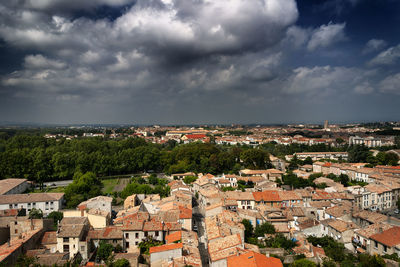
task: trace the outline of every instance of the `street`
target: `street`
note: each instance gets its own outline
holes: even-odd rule
[[[199,205],[195,205],[197,206],[193,206],[193,217],[194,223],[197,227],[198,238],[199,242],[199,250],[202,262],[202,266],[209,266],[209,264],[208,251],[206,247],[205,228],[204,218],[202,214],[200,213],[199,209]],[[195,197],[193,201],[196,201]]]

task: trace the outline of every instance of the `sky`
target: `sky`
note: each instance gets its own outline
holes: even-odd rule
[[[69,124],[86,123],[171,124],[288,123],[321,123],[325,120],[336,122],[387,121],[400,120],[400,1],[395,0],[151,0],[9,0],[0,2],[0,122]]]

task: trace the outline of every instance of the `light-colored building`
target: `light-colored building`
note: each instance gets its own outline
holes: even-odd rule
[[[34,208],[42,210],[45,215],[49,214],[53,211],[57,211],[61,209],[63,204],[64,197],[64,193],[32,193],[28,194],[18,194],[4,195],[0,195],[0,210],[13,209],[21,209],[21,208],[25,209],[29,212]]]
[[[62,253],[68,252],[71,259],[79,252],[83,259],[86,260],[89,254],[89,245],[87,237],[89,229],[89,223],[87,217],[69,217],[62,220],[57,231],[57,250]]]
[[[20,194],[25,192],[29,187],[29,183],[28,183],[27,179],[12,178],[10,178],[6,179],[0,180],[0,195]]]
[[[101,210],[95,209],[92,209],[88,210],[64,210],[63,212],[63,216],[64,218],[69,217],[87,217],[89,221],[89,223],[93,228],[98,229],[103,228],[109,225],[111,220],[111,214],[108,212]]]
[[[97,197],[92,198],[85,201],[79,204],[77,208],[81,210],[84,209],[90,210],[91,209],[99,210],[107,212],[111,214],[112,212],[112,197],[101,196],[97,196]]]
[[[380,229],[380,232],[371,236],[370,239],[371,239],[371,243],[369,252],[370,254],[389,255],[395,253],[399,256],[400,256],[400,227],[393,227],[387,230]]]
[[[389,188],[383,185],[373,184],[369,184],[364,187],[370,192],[371,192],[370,197],[370,209],[374,211],[377,210],[383,210],[390,209],[392,206],[392,190]]]
[[[173,259],[176,258],[182,257],[182,252],[183,244],[181,243],[170,243],[172,244],[167,244],[160,246],[152,247],[149,249],[150,259],[150,263],[153,267],[158,262],[163,261],[172,262]]]
[[[295,154],[299,160],[304,160],[309,157],[314,161],[320,160],[323,159],[342,160],[347,160],[348,158],[348,153],[346,152],[306,152],[302,153],[294,153],[293,157]]]
[[[358,136],[353,136],[349,137],[349,144],[352,145],[364,145],[368,147],[378,147],[382,146],[382,140],[371,136],[363,138]]]

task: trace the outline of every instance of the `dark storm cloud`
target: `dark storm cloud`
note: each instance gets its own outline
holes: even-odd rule
[[[0,5],[0,37],[10,50],[19,52],[19,67],[2,71],[0,86],[2,120],[57,122],[138,122],[142,123],[251,122],[277,122],[281,119],[287,121],[300,120],[303,114],[305,120],[321,119],[314,112],[318,107],[312,104],[316,101],[322,106],[333,107],[332,101],[340,105],[346,99],[381,95],[398,95],[396,71],[386,72],[387,65],[398,65],[397,44],[385,47],[391,41],[369,36],[358,47],[365,50],[363,58],[354,65],[340,63],[354,57],[345,47],[354,44],[347,30],[353,26],[344,20],[329,21],[307,26],[295,24],[301,15],[295,0],[231,0],[227,1],[193,0],[86,1],[82,6],[76,1],[38,1],[11,1]],[[121,7],[120,14],[110,19],[95,14],[100,6]],[[362,2],[347,1],[355,10]],[[89,11],[95,15],[76,16]],[[326,108],[326,113],[333,112],[335,108]],[[310,110],[300,112],[304,107]],[[345,118],[341,113],[338,119]]]

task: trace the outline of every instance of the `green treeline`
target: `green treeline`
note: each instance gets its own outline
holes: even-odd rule
[[[17,135],[6,139],[0,139],[0,178],[14,177],[25,178],[38,182],[53,180],[71,179],[76,172],[83,173],[92,172],[98,176],[104,176],[128,174],[152,170],[159,172],[173,173],[191,171],[195,172],[226,173],[240,170],[240,168],[267,168],[272,167],[269,160],[269,154],[267,150],[248,147],[222,146],[212,144],[194,143],[177,145],[174,140],[162,145],[150,143],[140,138],[133,138],[114,140],[102,138],[79,138],[71,140],[59,139],[61,140],[47,139],[41,136],[27,135]]]
[[[333,147],[322,144],[309,146],[297,144],[286,145],[279,145],[273,142],[261,145],[256,148],[249,146],[225,146],[208,143],[177,144],[176,141],[171,140],[162,145],[150,143],[141,138],[114,139],[102,138],[78,138],[70,140],[62,139],[47,139],[41,136],[29,134],[19,134],[11,137],[0,135],[0,178],[14,177],[27,178],[33,181],[40,182],[55,180],[72,179],[75,173],[84,173],[91,172],[98,176],[105,176],[129,174],[152,170],[158,172],[172,173],[187,172],[187,171],[217,174],[222,173],[237,173],[241,168],[260,169],[271,168],[270,154],[282,158],[286,155],[290,155],[297,152],[349,151],[349,157],[355,162],[367,159],[370,152],[365,147]],[[386,157],[378,162],[395,161],[390,157]]]

